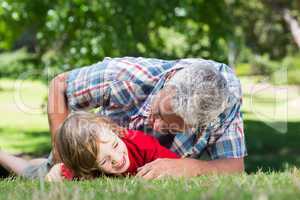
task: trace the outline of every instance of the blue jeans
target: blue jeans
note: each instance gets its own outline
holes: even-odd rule
[[[33,179],[44,179],[47,174],[50,170],[53,165],[52,158],[52,152],[51,152],[46,161],[40,164],[32,165],[24,169],[22,175],[24,178]]]

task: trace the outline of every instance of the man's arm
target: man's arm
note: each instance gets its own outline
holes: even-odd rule
[[[221,137],[217,141],[213,141],[213,145],[210,145],[207,149],[213,160],[207,161],[188,158],[176,159],[158,159],[141,167],[136,176],[142,177],[148,179],[158,178],[166,176],[171,176],[176,177],[181,176],[186,177],[190,177],[213,173],[222,174],[235,173],[239,173],[244,171],[244,157],[247,155],[243,128],[243,122],[239,112],[238,112],[235,117],[226,130],[220,129],[223,133]]]
[[[138,170],[137,176],[147,179],[154,179],[164,177],[191,177],[209,174],[225,174],[240,173],[244,172],[244,158],[221,159],[206,161],[188,158],[183,158],[181,159],[158,159],[152,162],[147,164],[140,168]]]
[[[66,89],[67,85],[66,83],[67,77],[67,73],[62,73],[54,78],[51,82],[49,87],[48,106],[47,108],[49,125],[50,129],[52,142],[53,152],[53,159],[54,163],[56,163],[60,160],[54,148],[54,138],[57,131],[59,127],[67,116],[68,116],[69,112],[66,96]]]

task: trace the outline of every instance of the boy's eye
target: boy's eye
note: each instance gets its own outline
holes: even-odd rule
[[[105,164],[106,163],[106,159],[104,159],[104,160],[100,162],[100,164],[101,166]]]

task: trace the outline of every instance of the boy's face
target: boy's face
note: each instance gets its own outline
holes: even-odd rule
[[[99,166],[101,170],[105,173],[110,174],[120,174],[125,172],[129,167],[130,163],[128,155],[128,151],[126,146],[124,142],[114,133],[109,129],[104,127],[103,127],[100,132],[100,140],[104,142],[99,142],[99,152],[98,156]]]

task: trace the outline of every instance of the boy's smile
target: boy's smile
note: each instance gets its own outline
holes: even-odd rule
[[[126,172],[130,165],[127,148],[125,144],[117,135],[107,128],[102,128],[100,132],[100,136],[99,137],[100,141],[99,146],[98,160],[99,168],[104,172],[110,174],[120,174]]]

